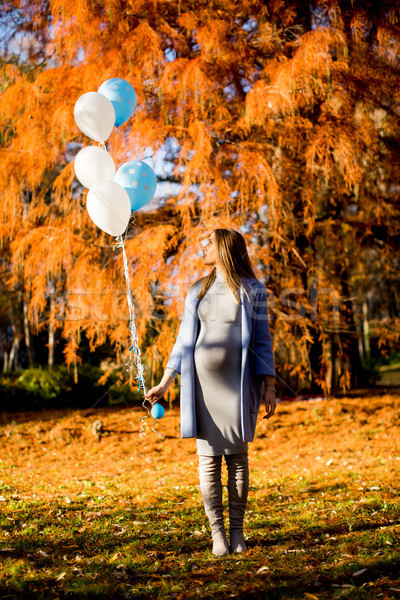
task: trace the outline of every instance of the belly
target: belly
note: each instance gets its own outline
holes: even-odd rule
[[[232,323],[227,323],[222,326],[219,324],[218,328],[213,327],[213,324],[202,322],[200,334],[195,346],[194,355],[195,364],[199,377],[214,373],[227,374],[240,372],[241,362],[241,327]]]

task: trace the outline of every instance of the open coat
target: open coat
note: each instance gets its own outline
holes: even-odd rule
[[[267,296],[265,288],[257,279],[243,278],[240,290],[242,350],[241,365],[241,435],[243,441],[252,441],[254,437],[258,412],[260,408],[264,375],[275,376],[274,362],[269,324],[267,302]],[[178,335],[166,366],[181,373],[181,388],[180,392],[181,414],[181,437],[186,438],[196,437],[195,380],[194,350],[200,327],[200,321],[197,314],[197,308],[199,303],[198,294],[201,284],[201,280],[191,289],[186,298],[184,312]],[[248,292],[249,300],[245,292],[244,286]]]

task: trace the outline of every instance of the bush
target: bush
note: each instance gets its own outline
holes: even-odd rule
[[[31,368],[27,369],[18,377],[17,382],[19,387],[27,392],[39,397],[46,401],[59,396],[61,392],[70,392],[71,390],[68,374],[60,369],[44,369],[40,368]]]
[[[142,400],[136,390],[132,391],[127,383],[122,385],[117,383],[117,374],[111,375],[106,385],[101,385],[97,383],[103,372],[100,367],[85,364],[78,368],[78,383],[74,382],[73,371],[68,371],[67,366],[61,365],[48,369],[39,367],[27,369],[23,371],[8,373],[0,376],[0,410],[11,412],[39,410],[50,408],[89,408],[94,405],[103,406],[134,403]]]

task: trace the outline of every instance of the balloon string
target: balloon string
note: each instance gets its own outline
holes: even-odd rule
[[[144,374],[144,366],[141,359],[141,354],[135,321],[135,314],[133,300],[130,285],[130,281],[127,256],[126,257],[125,244],[122,235],[116,237],[115,248],[122,248],[123,258],[124,272],[126,283],[126,292],[129,311],[129,329],[130,335],[129,358],[125,365],[125,371],[131,374],[134,363],[137,369],[137,374],[135,378],[138,380],[138,392],[143,391],[144,399],[142,403],[143,408],[146,410],[147,414],[141,417],[141,422],[138,436],[143,437],[146,433],[146,420],[150,415],[150,411],[147,405],[148,401],[145,397],[147,392]],[[158,431],[153,428],[157,420],[156,418],[151,427],[152,431],[156,433],[162,438],[162,436]]]
[[[154,428],[155,425],[159,419],[155,419],[152,424],[151,427],[152,431],[158,435],[161,439],[165,439],[164,438],[160,432],[155,429]]]
[[[118,170],[117,157],[117,153],[118,141],[119,131],[117,127],[115,129],[114,149],[114,161],[116,169],[117,170]]]

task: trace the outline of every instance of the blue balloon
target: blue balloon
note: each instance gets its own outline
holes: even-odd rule
[[[151,414],[154,419],[158,419],[162,418],[165,414],[165,410],[163,406],[157,403],[156,403],[152,406],[151,410]]]
[[[138,210],[149,202],[152,198],[155,192],[157,184],[157,179],[151,167],[142,161],[133,160],[122,165],[115,174],[114,181],[118,183],[125,189],[129,196],[131,204],[131,211]]]
[[[98,92],[108,98],[111,102],[114,108],[116,117],[115,120],[115,126],[118,127],[129,119],[133,114],[136,104],[136,95],[134,89],[128,82],[123,79],[117,78],[113,78],[106,81],[99,87]]]

